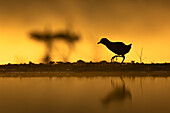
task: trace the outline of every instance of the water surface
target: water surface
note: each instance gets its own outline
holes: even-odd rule
[[[158,78],[148,77],[137,77],[133,78],[125,77],[51,77],[37,77],[33,78],[0,78],[0,113],[152,113],[170,113],[170,78],[156,77]]]

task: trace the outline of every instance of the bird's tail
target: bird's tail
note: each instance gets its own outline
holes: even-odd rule
[[[133,45],[132,44],[132,43],[128,45],[129,46]]]
[[[132,44],[129,44],[128,47],[128,53],[130,51]]]

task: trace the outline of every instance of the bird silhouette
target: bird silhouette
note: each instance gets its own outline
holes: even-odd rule
[[[111,63],[113,59],[119,57],[123,57],[123,59],[121,63],[123,63],[123,62],[125,59],[125,54],[129,52],[131,48],[131,45],[133,44],[126,45],[122,42],[110,42],[107,38],[103,38],[100,40],[101,41],[97,43],[100,44],[100,43],[103,44],[110,50],[116,54],[118,55],[116,55],[111,58]]]

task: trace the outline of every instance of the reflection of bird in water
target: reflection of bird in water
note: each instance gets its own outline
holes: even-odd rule
[[[115,86],[114,90],[113,90],[103,99],[102,103],[105,105],[107,105],[111,102],[121,102],[128,98],[129,99],[131,100],[132,98],[131,93],[127,88],[126,90],[125,83],[122,77],[120,77],[122,82],[123,82],[123,85],[121,86]],[[112,85],[112,80],[111,83]]]
[[[101,42],[98,42],[98,44],[102,43],[103,44],[110,50],[115,53],[118,55],[116,55],[111,58],[111,63],[113,59],[119,57],[123,57],[122,64],[125,58],[125,56],[124,55],[130,51],[131,47],[132,44],[126,45],[122,42],[110,42],[107,38],[103,38],[99,41]]]

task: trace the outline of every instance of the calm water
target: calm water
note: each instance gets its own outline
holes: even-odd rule
[[[44,78],[39,77],[35,78],[0,78],[0,113],[170,113],[170,77],[166,78],[138,77],[134,78],[120,77],[93,77],[89,78],[83,77],[64,77]]]

